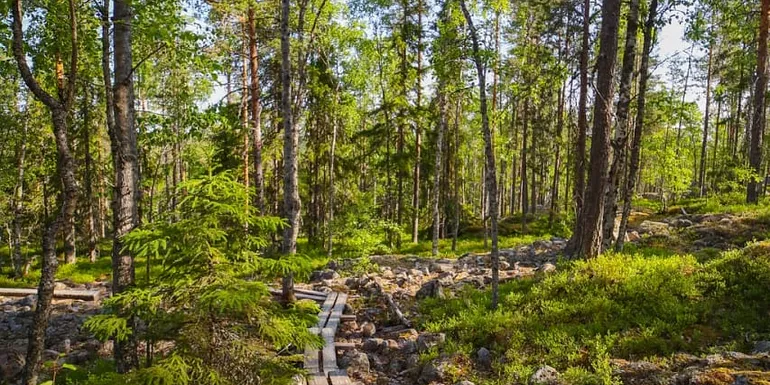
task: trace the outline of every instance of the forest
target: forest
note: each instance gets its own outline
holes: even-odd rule
[[[722,385],[770,384],[770,160],[765,151],[770,0],[7,0],[0,7],[0,385],[151,384],[455,385],[658,384]]]

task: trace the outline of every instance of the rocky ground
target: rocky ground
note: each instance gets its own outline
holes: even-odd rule
[[[99,312],[101,306],[100,302],[74,300],[64,300],[54,299],[51,318],[46,334],[46,348],[42,358],[47,361],[56,360],[60,363],[83,364],[98,357],[107,357],[112,355],[110,344],[103,344],[86,331],[82,330],[82,324],[88,317]],[[35,294],[25,297],[0,297],[0,369],[0,384],[13,383],[19,379],[25,360],[27,345],[28,330],[32,322],[33,311],[36,301]],[[106,283],[97,283],[89,285],[70,285],[57,281],[56,289],[81,289],[100,290],[103,298],[110,286]]]
[[[379,267],[376,271],[356,277],[342,276],[349,266],[332,263],[327,269],[313,273],[310,286],[315,290],[348,292],[351,296],[346,314],[356,314],[356,321],[344,323],[337,339],[343,348],[338,361],[357,382],[370,385],[445,384],[448,377],[461,378],[470,370],[490,368],[493,358],[487,349],[481,348],[472,359],[463,356],[440,354],[432,360],[421,360],[420,354],[442,345],[446,338],[442,333],[428,333],[416,329],[410,320],[416,319],[416,301],[429,297],[441,298],[453,295],[464,287],[485,288],[491,282],[491,262],[488,254],[466,254],[457,259],[434,259],[411,256],[374,256],[369,259]],[[682,354],[665,363],[613,360],[615,375],[627,384],[674,384],[711,385],[770,384],[770,342],[759,342],[752,354],[732,352],[702,358]],[[682,250],[691,252],[709,248],[725,250],[742,246],[753,238],[764,239],[769,226],[755,219],[729,215],[682,215],[662,219],[640,218],[627,236],[628,241],[651,245],[658,243],[679,245]],[[56,300],[47,336],[45,359],[78,364],[111,355],[111,344],[103,344],[81,328],[84,321],[100,310],[100,303],[71,300]],[[31,323],[35,296],[20,298],[0,298],[0,384],[14,382],[19,376],[24,363],[28,327]],[[556,270],[556,262],[566,244],[566,239],[552,238],[514,249],[500,250],[500,281],[516,279]],[[528,380],[530,384],[560,384],[560,373],[548,366],[543,366]],[[97,288],[107,295],[108,283],[96,283],[88,286],[59,284],[60,288]],[[473,385],[467,379],[457,385]]]

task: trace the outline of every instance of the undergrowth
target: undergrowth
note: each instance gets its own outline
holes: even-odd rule
[[[539,365],[546,364],[559,368],[570,383],[614,383],[609,362],[611,358],[638,359],[648,358],[665,359],[677,352],[702,353],[722,349],[745,350],[747,341],[767,337],[770,327],[766,321],[770,300],[770,243],[755,243],[743,250],[731,251],[701,263],[692,255],[659,255],[641,252],[604,255],[589,261],[562,262],[557,273],[508,283],[501,286],[501,301],[498,311],[489,311],[489,292],[467,289],[451,300],[425,300],[420,304],[421,325],[431,331],[447,333],[447,340],[452,342],[446,349],[472,356],[481,347],[489,348],[498,359],[490,379],[496,383],[523,383]]]

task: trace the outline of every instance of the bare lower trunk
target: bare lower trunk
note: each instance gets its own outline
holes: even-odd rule
[[[486,167],[486,183],[488,187],[489,211],[491,226],[491,238],[492,248],[491,252],[492,268],[492,300],[491,305],[494,310],[498,307],[499,266],[498,243],[498,222],[497,189],[496,169],[492,137],[487,110],[487,103],[485,79],[486,77],[486,69],[480,49],[479,38],[471,16],[465,4],[465,0],[460,0],[460,4],[467,24],[472,42],[474,60],[477,74],[480,97],[480,111],[482,119],[482,131],[485,143]]]
[[[87,229],[88,254],[90,262],[95,262],[98,256],[97,243],[97,239],[95,225],[96,220],[93,202],[93,191],[92,158],[90,150],[91,135],[90,104],[91,100],[88,93],[88,88],[86,85],[84,92],[82,112],[83,118],[83,137],[85,157],[84,167],[85,171],[84,179],[86,212]]]
[[[442,85],[439,90],[439,122],[437,128],[437,139],[435,159],[435,172],[433,192],[434,193],[433,202],[433,220],[432,255],[437,257],[438,253],[438,246],[440,231],[440,195],[442,162],[443,156],[442,152],[443,148],[443,137],[446,126],[446,103]]]
[[[284,134],[283,174],[284,182],[284,195],[283,216],[289,225],[283,230],[283,254],[292,255],[296,253],[299,222],[300,203],[298,188],[298,132],[293,120],[291,100],[291,73],[289,19],[290,15],[290,0],[282,0],[281,19],[281,81],[282,89],[281,100],[282,118]],[[282,282],[283,299],[287,304],[296,301],[293,288],[293,273],[287,273]]]
[[[615,65],[617,58],[617,47],[620,11],[620,0],[604,0],[602,7],[602,21],[600,37],[600,49],[597,64],[597,83],[596,87],[589,177],[587,189],[585,195],[586,200],[578,218],[576,231],[573,235],[568,253],[576,257],[593,258],[599,254],[602,241],[602,233],[601,229],[605,200],[605,190],[607,183],[607,170],[610,145],[610,133],[613,119],[612,108],[612,101]]]
[[[708,55],[707,78],[705,108],[700,158],[700,164],[698,170],[698,180],[699,196],[705,196],[705,170],[707,154],[707,146],[710,115],[711,92],[712,70],[712,64],[713,48],[710,43],[708,51]]]
[[[139,168],[136,132],[134,128],[134,96],[132,72],[133,61],[131,48],[132,34],[131,28],[132,12],[130,3],[125,0],[114,0],[114,49],[115,83],[113,91],[114,105],[114,129],[110,134],[115,174],[115,184],[113,194],[113,245],[112,258],[113,280],[113,293],[120,293],[132,288],[135,280],[134,256],[123,249],[122,237],[127,234],[139,225],[139,216],[138,211],[140,194],[139,187]],[[122,374],[138,367],[137,344],[135,335],[131,333],[125,340],[116,340],[114,350],[117,371]],[[133,319],[128,327],[134,328]]]
[[[635,126],[631,146],[631,155],[623,195],[623,207],[618,237],[615,246],[615,250],[622,250],[624,244],[626,231],[631,208],[631,202],[633,197],[640,163],[641,141],[643,132],[647,84],[650,75],[649,70],[649,58],[652,48],[653,36],[655,32],[655,23],[657,19],[657,12],[658,0],[651,0],[649,7],[648,14],[644,30],[644,39],[641,62],[639,73],[638,99],[637,106]]]
[[[258,42],[256,34],[256,24],[253,7],[249,7],[248,14],[249,54],[249,58],[251,100],[250,107],[253,126],[252,148],[253,164],[253,182],[256,189],[256,192],[254,205],[260,214],[264,214],[264,177],[262,161],[262,139],[261,116],[262,109],[261,98],[261,92],[259,82],[259,63]]]
[[[755,173],[759,175],[762,158],[762,141],[764,133],[765,118],[765,92],[767,85],[768,77],[767,73],[768,39],[768,28],[770,28],[770,0],[762,0],[761,4],[760,23],[760,28],[758,42],[757,67],[756,71],[757,75],[755,96],[754,103],[754,110],[751,123],[751,135],[749,149],[749,162],[750,166]],[[747,202],[757,204],[759,199],[758,185],[758,180],[752,177],[747,188]]]
[[[14,193],[13,204],[13,213],[12,228],[10,238],[10,244],[12,252],[12,263],[15,277],[22,277],[24,274],[24,263],[21,248],[21,216],[23,212],[25,162],[27,143],[27,136],[28,126],[26,121],[22,126],[22,137],[18,148],[17,165],[17,179]]]
[[[617,197],[622,174],[625,168],[629,121],[629,109],[631,101],[631,90],[634,80],[633,75],[636,62],[636,49],[639,14],[639,0],[631,0],[627,18],[626,37],[621,74],[619,98],[617,105],[616,118],[617,116],[615,135],[612,143],[612,147],[614,156],[610,167],[605,202],[605,208],[603,228],[603,250],[609,249],[614,241],[614,230],[616,222],[617,208]],[[623,237],[623,233],[617,236]]]
[[[585,190],[585,171],[587,132],[588,127],[587,110],[588,86],[588,65],[589,51],[591,48],[589,40],[590,34],[590,0],[584,0],[583,9],[583,21],[582,42],[579,71],[580,85],[578,107],[577,138],[575,152],[575,171],[573,192],[575,203],[575,210],[578,217],[583,205]],[[574,230],[577,231],[578,222],[576,221]]]

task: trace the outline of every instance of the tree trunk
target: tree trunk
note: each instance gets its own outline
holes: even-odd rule
[[[712,69],[713,43],[710,42],[708,52],[707,79],[706,90],[705,110],[703,126],[703,131],[701,147],[700,162],[698,173],[699,177],[698,178],[699,196],[702,197],[705,195],[705,170],[707,154],[707,144],[709,128],[710,113],[711,93]]]
[[[757,66],[756,72],[757,76],[754,103],[754,109],[753,118],[751,124],[751,134],[749,150],[749,164],[755,174],[759,175],[762,157],[762,141],[764,133],[765,115],[765,93],[767,86],[768,77],[766,68],[768,52],[768,28],[770,28],[770,0],[762,0],[761,4],[760,23],[760,28],[758,41]],[[758,189],[758,180],[755,178],[751,178],[747,188],[747,203],[758,203],[759,198]]]
[[[454,192],[454,208],[455,208],[453,228],[452,251],[456,251],[461,217],[460,188],[461,190],[462,181],[460,175],[460,166],[459,162],[460,146],[461,143],[459,139],[459,118],[461,111],[461,95],[457,97],[455,110],[454,123],[453,131],[454,131],[454,176],[455,181]]]
[[[440,212],[439,208],[440,204],[441,180],[442,160],[443,156],[442,152],[443,148],[443,137],[446,126],[446,103],[443,83],[439,85],[438,95],[439,111],[439,120],[437,128],[437,138],[435,160],[435,170],[433,193],[434,193],[433,202],[433,216],[432,256],[438,256],[438,247],[440,227]]]
[[[62,183],[60,195],[61,207],[55,218],[47,220],[42,238],[41,278],[39,282],[36,307],[29,333],[26,357],[22,380],[23,385],[36,385],[43,352],[45,348],[45,336],[51,311],[51,305],[58,263],[56,251],[56,234],[67,219],[75,216],[77,188],[75,174],[75,162],[71,152],[68,137],[67,116],[72,106],[78,69],[78,46],[76,6],[74,0],[68,2],[71,56],[69,79],[64,86],[63,68],[58,99],[47,93],[36,80],[28,64],[24,48],[24,41],[22,23],[23,18],[21,0],[14,0],[11,5],[12,9],[12,51],[23,81],[36,98],[45,104],[51,113],[57,154],[57,171]],[[48,193],[44,185],[44,197]]]
[[[139,225],[139,201],[140,197],[138,152],[136,131],[134,127],[134,89],[133,85],[132,34],[131,24],[133,13],[130,3],[126,0],[114,0],[113,31],[114,71],[115,82],[113,90],[114,114],[114,129],[110,134],[115,174],[113,205],[113,245],[112,258],[113,280],[113,293],[117,294],[126,291],[134,285],[135,277],[134,257],[123,248],[123,237]],[[136,336],[132,333],[124,341],[116,340],[114,350],[117,371],[122,374],[138,367],[137,345]],[[134,328],[134,320],[130,320],[130,327]]]
[[[485,143],[486,165],[486,181],[488,193],[491,228],[491,238],[492,248],[491,252],[492,268],[492,295],[491,308],[496,309],[498,305],[499,267],[498,242],[498,225],[497,188],[496,169],[492,136],[490,128],[487,107],[486,86],[485,82],[486,78],[486,71],[485,66],[480,48],[479,38],[471,16],[465,4],[465,0],[460,0],[460,4],[467,24],[472,42],[474,60],[479,83],[480,103],[480,111],[482,119],[482,131]]]
[[[24,264],[21,248],[21,217],[24,207],[24,185],[25,163],[27,143],[28,124],[25,120],[22,125],[22,136],[18,147],[17,164],[17,179],[13,199],[13,211],[12,230],[10,238],[10,244],[12,251],[12,256],[11,260],[13,267],[15,277],[20,278],[25,274],[24,269]]]
[[[610,134],[612,123],[612,101],[614,77],[614,70],[617,58],[617,47],[620,11],[620,0],[604,0],[602,7],[602,20],[600,36],[600,49],[597,64],[597,83],[596,87],[589,176],[587,189],[585,195],[586,200],[578,218],[576,232],[572,235],[571,246],[567,253],[576,257],[593,258],[599,254],[602,241],[601,227],[605,201],[605,190],[607,183],[607,170],[610,145]]]
[[[636,63],[637,37],[639,18],[639,0],[631,0],[627,18],[625,43],[621,73],[619,97],[616,113],[617,117],[615,135],[612,142],[613,158],[609,172],[607,191],[605,199],[605,208],[603,230],[603,250],[609,249],[614,241],[614,230],[616,222],[617,208],[617,197],[622,174],[625,168],[629,121],[629,112],[631,101],[631,90],[634,80],[634,68]],[[618,234],[620,238],[624,234]]]
[[[283,163],[284,195],[283,216],[289,225],[283,229],[283,254],[292,255],[296,253],[299,222],[300,204],[298,186],[298,132],[293,120],[291,97],[291,75],[289,22],[290,14],[290,0],[282,0],[281,5],[281,84],[282,88],[281,99],[282,118],[284,134],[284,146]],[[283,278],[282,286],[283,292],[283,300],[287,303],[292,303],[296,300],[293,288],[293,273],[289,272]]]
[[[587,112],[588,84],[588,67],[590,44],[589,40],[590,36],[590,0],[584,0],[583,9],[583,19],[582,42],[579,67],[580,87],[579,93],[578,110],[577,136],[575,154],[575,172],[573,193],[575,202],[576,219],[581,212],[583,205],[585,190],[585,171],[587,132],[588,127]],[[574,232],[578,231],[578,223],[576,220]]]
[[[264,214],[264,177],[262,159],[262,147],[261,110],[262,112],[261,97],[261,91],[259,83],[259,64],[258,41],[256,35],[256,24],[253,7],[249,7],[248,12],[249,57],[251,102],[250,107],[253,126],[253,138],[252,142],[253,160],[253,178],[256,191],[254,206],[260,214]]]
[[[92,159],[90,147],[91,143],[91,121],[90,116],[91,100],[88,93],[88,85],[83,88],[84,93],[82,110],[83,120],[83,137],[85,157],[84,166],[84,178],[86,213],[88,246],[88,254],[90,262],[95,262],[98,256],[97,239],[95,228],[95,214],[93,202],[93,190],[92,185],[93,181],[92,168]]]
[[[619,231],[619,235],[616,241],[615,249],[619,251],[623,249],[628,221],[631,209],[631,203],[633,196],[640,164],[641,142],[643,132],[647,85],[650,76],[649,69],[649,64],[653,41],[656,28],[658,0],[651,0],[649,7],[648,14],[644,30],[644,38],[639,76],[637,107],[634,132],[631,144],[631,153],[628,173],[625,184],[623,196],[623,207]]]
[[[420,194],[420,174],[421,158],[422,136],[422,110],[422,66],[422,33],[423,9],[422,0],[417,0],[417,7],[418,20],[417,27],[417,57],[416,102],[415,137],[415,162],[413,172],[412,220],[412,243],[417,243],[419,234]]]

